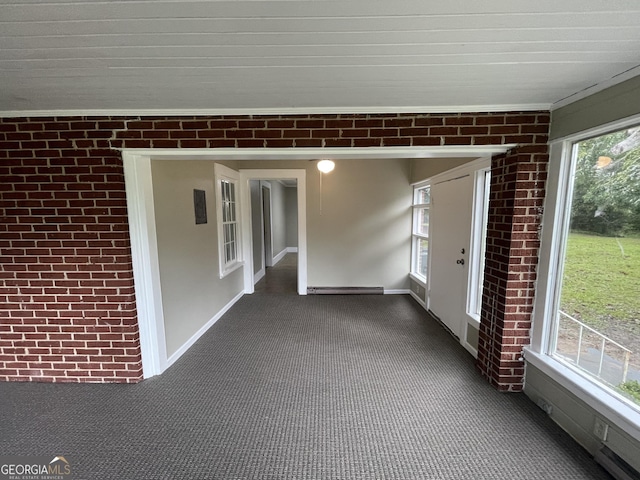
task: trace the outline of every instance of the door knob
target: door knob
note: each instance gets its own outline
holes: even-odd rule
[[[465,263],[464,259],[460,259],[456,261],[457,264],[464,265]]]

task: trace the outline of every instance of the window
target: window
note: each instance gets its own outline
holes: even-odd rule
[[[220,278],[222,278],[242,265],[240,233],[240,225],[238,217],[239,210],[238,201],[238,187],[239,178],[238,173],[217,163],[215,169],[217,216],[218,234],[219,268]]]
[[[429,230],[430,191],[430,185],[423,185],[414,187],[413,208],[412,245],[412,254],[411,273],[421,281],[426,284],[428,271]]]
[[[483,286],[485,259],[488,216],[491,173],[490,168],[475,171],[475,181],[473,211],[473,220],[470,253],[470,261],[469,280],[467,304],[467,313],[478,321],[480,320]]]
[[[557,282],[555,287],[554,322],[551,334],[549,353],[556,359],[602,387],[619,396],[632,407],[640,411],[640,125],[573,143],[566,183],[568,190],[564,204],[564,221],[558,255]]]

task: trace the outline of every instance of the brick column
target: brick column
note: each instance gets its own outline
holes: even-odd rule
[[[548,149],[546,145],[523,145],[492,159],[492,172],[486,252],[485,272],[478,351],[477,369],[500,391],[521,391],[523,387],[524,365],[522,359],[522,348],[529,343],[539,245],[539,234],[544,196],[548,158]]]

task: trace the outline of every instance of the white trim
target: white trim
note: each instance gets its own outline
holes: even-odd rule
[[[570,368],[547,356],[536,352],[529,348],[525,348],[524,353],[525,360],[580,399],[604,417],[610,423],[616,426],[634,438],[640,438],[640,413],[613,394],[599,387],[584,376],[575,372]]]
[[[273,266],[274,262],[273,257],[273,224],[272,217],[273,213],[272,204],[272,187],[271,182],[262,180],[259,181],[260,213],[260,230],[262,235],[260,239],[261,247],[261,264],[264,269]],[[267,243],[267,225],[265,221],[265,189],[268,190],[269,222],[268,227],[268,246]],[[252,244],[254,240],[252,236]],[[252,229],[252,235],[254,233]]]
[[[414,281],[424,288],[426,289],[427,285],[425,281],[425,279],[421,278],[414,273],[413,272],[409,272],[409,275],[410,279]]]
[[[479,295],[484,278],[485,253],[486,245],[486,221],[488,213],[490,186],[491,170],[490,164],[487,168],[478,169],[474,173],[474,185],[472,205],[472,227],[469,251],[469,261],[467,293],[466,298],[466,313],[470,318],[479,323],[479,316],[476,312],[480,311],[482,302],[481,294]]]
[[[298,219],[298,295],[307,295],[307,259],[306,178],[306,170],[302,169],[240,169],[240,191],[242,212],[241,216],[243,232],[251,232],[250,197],[250,180],[262,180],[295,179],[297,183]],[[244,286],[244,291],[249,294],[254,292],[253,275],[253,253],[250,235],[244,235],[242,238],[245,255]]]
[[[412,147],[397,147],[334,149],[326,148],[268,149],[264,148],[248,149],[121,149],[124,167],[136,301],[144,379],[165,371],[167,359],[157,245],[151,174],[151,160],[210,160],[315,159],[327,157],[344,159],[403,158],[426,158],[486,155],[505,152],[511,145],[489,146],[451,146],[426,148]],[[307,295],[306,195],[306,172],[302,170],[283,170],[287,172],[295,172],[292,178],[298,179],[298,223],[306,229],[298,232],[298,290],[301,295]],[[253,293],[252,263],[245,268],[245,293]],[[255,179],[269,178],[276,170],[257,170],[267,175]],[[90,111],[83,111],[81,115],[90,115]],[[279,175],[275,178],[288,178]]]
[[[254,275],[254,285],[264,277],[266,273],[266,269],[264,267],[256,273]]]
[[[411,293],[411,289],[384,289],[383,292],[384,295],[406,295]]]
[[[491,167],[491,156],[486,156],[468,162],[434,176],[421,182],[422,183],[433,185],[458,178],[463,175],[472,174],[477,170],[489,168]],[[505,152],[516,145],[509,145],[505,145]]]
[[[273,257],[273,261],[272,265],[274,266],[284,258],[284,257],[288,252],[287,248],[285,248],[279,253]]]
[[[287,254],[288,253],[296,253],[298,252],[298,248],[296,247],[286,247]]]
[[[228,311],[234,304],[240,300],[244,294],[244,292],[240,292],[218,312],[190,338],[175,352],[167,359],[166,369],[172,365],[190,348],[194,345],[196,341]]]
[[[157,244],[150,157],[143,157],[123,152],[123,159],[133,270],[137,312],[143,371],[143,378],[147,378],[160,374],[167,368],[167,358]]]
[[[478,353],[477,349],[467,342],[466,336],[466,332],[465,335],[464,341],[461,341],[462,346],[475,358],[477,358]]]
[[[551,104],[549,110],[553,111],[580,100],[630,79],[638,75],[638,70],[640,66],[635,66],[628,70],[612,77],[605,81],[595,84],[580,91],[570,95]]]
[[[550,159],[540,238],[539,263],[537,278],[536,292],[532,314],[533,322],[533,327],[531,331],[531,347],[536,351],[542,353],[548,353],[548,347],[552,337],[553,325],[551,319],[555,317],[556,295],[556,285],[562,273],[562,264],[561,259],[564,246],[563,233],[568,228],[566,220],[567,211],[565,207],[570,187],[571,153],[570,142],[556,142],[550,145]]]
[[[210,108],[170,109],[88,109],[14,110],[0,111],[0,118],[17,117],[43,117],[82,116],[133,116],[137,117],[154,116],[219,116],[223,115],[238,116],[258,115],[263,116],[311,114],[361,114],[426,113],[472,113],[550,110],[552,103],[525,103],[523,104],[508,104],[488,105],[484,104],[472,105],[392,106],[368,107],[358,106],[332,107],[300,107],[278,108]]]
[[[380,147],[326,148],[320,147],[310,148],[237,148],[197,149],[122,149],[130,153],[150,157],[154,160],[178,160],[182,158],[192,160],[257,160],[261,161],[274,160],[315,160],[322,158],[346,160],[353,159],[387,159],[410,158],[429,158],[486,157],[503,153],[516,146],[516,144],[503,144],[499,145],[474,145],[418,147]]]

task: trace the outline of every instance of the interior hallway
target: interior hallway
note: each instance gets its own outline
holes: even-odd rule
[[[298,257],[298,253],[287,253],[275,266],[266,268],[265,276],[254,285],[254,294],[270,294],[275,293],[297,295],[297,269],[298,265],[297,261]]]
[[[74,478],[99,479],[443,479],[609,479],[596,463],[539,409],[522,394],[499,394],[475,372],[472,358],[408,296],[304,296],[275,294],[245,296],[163,375],[135,384],[67,384],[0,382],[0,452],[6,455],[64,455],[75,471]]]

